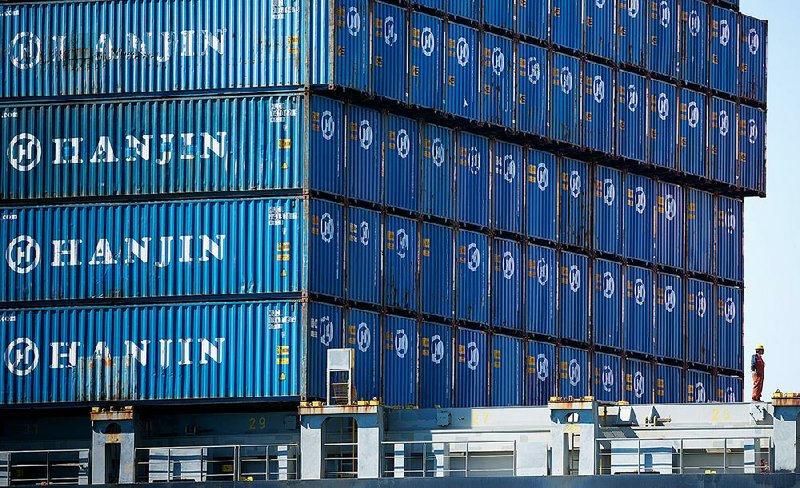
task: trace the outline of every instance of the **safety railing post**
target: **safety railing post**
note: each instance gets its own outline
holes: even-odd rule
[[[727,465],[728,467],[727,458],[727,438],[723,438],[723,474],[727,474]]]
[[[684,439],[682,438],[680,439],[679,452],[679,474],[683,474],[684,472]]]
[[[637,439],[637,474],[641,474],[641,439]]]

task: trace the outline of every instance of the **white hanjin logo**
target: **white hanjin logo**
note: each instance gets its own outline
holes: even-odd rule
[[[639,370],[634,374],[633,383],[633,390],[636,398],[640,398],[644,395],[645,389],[645,379],[643,375]]]
[[[39,358],[39,352],[38,348],[34,342],[27,338],[17,338],[9,344],[5,352],[5,360],[8,370],[13,374],[17,376],[25,376],[29,374],[38,366]]]
[[[359,226],[359,241],[363,246],[368,246],[370,241],[370,232],[369,223],[366,221],[362,221]]]
[[[469,342],[467,346],[467,365],[470,370],[476,370],[478,366],[480,359],[480,353],[477,344],[474,342]]]
[[[673,221],[677,214],[677,202],[675,198],[672,194],[668,194],[665,199],[665,216],[668,221]]]
[[[41,161],[42,155],[42,149],[40,141],[33,135],[27,133],[23,133],[17,135],[11,139],[7,152],[7,156],[12,167],[21,172],[26,172],[32,170]]]
[[[403,159],[407,158],[410,152],[410,137],[405,129],[401,129],[397,134],[396,140],[397,152],[399,156]]]
[[[549,185],[549,171],[547,167],[544,163],[539,163],[537,166],[537,182],[538,186],[541,191],[545,191]]]
[[[571,386],[577,386],[580,382],[581,378],[580,365],[577,360],[573,359],[569,361],[568,371],[568,375]]]
[[[721,110],[718,118],[719,132],[722,137],[726,137],[729,132],[729,116],[725,110]]]
[[[334,330],[334,326],[329,316],[323,316],[320,320],[320,333],[319,337],[320,341],[323,345],[327,347],[331,344],[333,337]]]
[[[335,121],[333,115],[330,111],[325,111],[322,115],[320,123],[320,127],[322,135],[325,140],[330,140],[333,138],[335,131]]]
[[[603,102],[605,95],[605,85],[604,81],[602,77],[598,75],[594,77],[593,84],[593,93],[595,102],[599,104]]]
[[[754,119],[750,119],[748,122],[748,140],[750,144],[754,144],[757,142],[759,133],[758,126]]]
[[[629,84],[627,92],[627,106],[629,111],[633,113],[637,112],[639,99],[638,94],[638,90],[634,84]]]
[[[500,47],[495,47],[492,52],[491,62],[493,71],[497,76],[501,76],[505,69],[505,56]]]
[[[437,167],[441,167],[444,162],[445,158],[445,148],[440,138],[436,138],[433,142],[432,147],[432,158],[434,163]]]
[[[700,110],[698,105],[695,101],[689,102],[688,111],[688,122],[691,128],[695,128],[698,126],[700,119]]]
[[[359,35],[361,28],[361,19],[360,14],[356,6],[354,6],[349,8],[347,15],[347,25],[348,31],[350,35],[355,37]]]
[[[646,211],[647,201],[646,193],[643,187],[639,186],[635,190],[635,196],[636,194],[635,203],[635,209],[637,213],[642,214]]]
[[[658,101],[658,111],[659,117],[662,121],[666,121],[669,115],[669,100],[666,94],[662,92],[659,94]]]
[[[400,358],[404,358],[408,351],[409,341],[408,335],[406,334],[404,329],[398,329],[395,334],[395,349],[396,355]]]
[[[331,242],[334,236],[335,232],[335,227],[333,219],[329,213],[324,213],[320,220],[320,235],[323,241],[327,243]]]
[[[605,364],[602,371],[602,384],[603,390],[607,392],[611,392],[614,384],[614,378],[613,371],[611,367]]]
[[[459,37],[456,48],[456,55],[459,66],[465,67],[469,63],[470,57],[470,47],[468,41],[463,37]]]
[[[398,255],[401,259],[405,258],[409,249],[409,237],[404,228],[402,228],[397,231],[396,236],[396,250]]]
[[[431,359],[434,364],[440,364],[444,356],[444,343],[439,334],[432,336],[430,343],[430,353]]]
[[[635,301],[639,306],[644,305],[646,297],[646,289],[644,283],[642,279],[637,278],[635,281],[634,291],[635,293]]]
[[[467,266],[469,270],[474,272],[479,268],[481,260],[481,254],[479,249],[476,243],[470,243],[467,250],[468,258]]]
[[[736,215],[730,210],[727,215],[726,221],[726,225],[727,233],[731,235],[735,234],[737,226],[737,222]]]
[[[7,247],[5,255],[7,263],[12,271],[19,274],[26,274],[30,272],[39,265],[41,258],[41,249],[38,243],[32,237],[25,235],[20,235],[12,240]]]
[[[760,37],[758,33],[755,29],[750,29],[748,35],[748,45],[749,51],[752,55],[756,55],[760,48]]]
[[[477,175],[479,173],[481,166],[481,157],[480,153],[476,147],[471,147],[467,158],[468,160],[468,166],[469,170],[473,175]]]
[[[662,0],[660,4],[660,23],[664,28],[668,28],[670,24],[671,20],[671,13],[668,2],[666,0]]]
[[[366,352],[370,349],[371,341],[371,333],[369,328],[366,323],[362,322],[358,325],[357,336],[357,343],[358,347],[361,352]]]
[[[373,130],[371,126],[370,121],[365,119],[360,121],[359,128],[359,139],[360,145],[362,149],[367,150],[371,147],[373,140]]]
[[[725,308],[724,313],[725,319],[727,323],[732,324],[736,317],[736,306],[734,301],[732,298],[728,298],[725,303]]]
[[[12,53],[11,58],[12,64],[19,69],[29,69],[39,63],[42,54],[41,43],[39,37],[29,32],[21,32],[11,40],[9,52]]]
[[[722,46],[727,46],[730,40],[731,32],[730,26],[728,20],[721,20],[719,25],[720,31],[719,41]]]
[[[513,256],[511,252],[507,251],[503,254],[503,276],[507,281],[513,278],[515,271],[515,261]]]
[[[421,39],[421,48],[423,53],[426,57],[430,57],[433,53],[435,49],[435,38],[433,33],[430,27],[425,27],[422,32]]]
[[[514,160],[512,155],[507,155],[503,157],[504,161],[504,178],[508,183],[513,183],[516,173],[516,164]]]
[[[615,199],[615,186],[612,179],[604,179],[603,184],[603,202],[608,206],[613,206]]]
[[[538,283],[543,286],[546,285],[549,279],[549,266],[545,258],[540,258],[537,262],[537,275]]]
[[[674,288],[670,285],[665,288],[664,295],[664,301],[665,309],[668,313],[672,313],[676,306],[676,298],[677,294],[675,293]]]
[[[701,28],[701,20],[699,15],[696,10],[692,10],[689,16],[689,20],[688,24],[690,33],[693,37],[697,37],[700,32]]]
[[[537,379],[542,382],[546,381],[549,376],[549,361],[545,355],[546,354],[538,354],[536,358],[536,367]]]
[[[603,275],[603,294],[605,298],[609,299],[613,297],[615,292],[615,282],[612,274],[610,271],[606,271]]]
[[[695,403],[706,403],[706,395],[704,386],[702,382],[697,382],[695,385]]]
[[[389,16],[384,19],[384,41],[388,46],[392,46],[396,43],[398,39],[398,35],[395,28],[395,21],[393,17]]]
[[[564,94],[570,94],[573,88],[573,76],[569,68],[565,66],[561,69],[560,74],[560,81],[561,89]]]
[[[703,291],[699,291],[696,296],[696,301],[697,315],[702,319],[706,313],[707,303],[705,295]]]
[[[640,8],[640,1],[638,0],[629,0],[627,9],[628,15],[632,18],[636,18],[639,12]]]
[[[579,198],[581,194],[581,177],[578,171],[571,171],[569,181],[570,185],[570,191],[573,198]]]
[[[595,3],[598,8],[603,9],[605,5],[605,0],[595,0]]]
[[[569,269],[569,275],[568,275],[570,290],[575,293],[579,292],[581,285],[581,271],[577,265],[571,265]]]
[[[527,61],[526,71],[527,79],[532,85],[536,85],[539,81],[541,77],[541,67],[536,57],[530,57]]]
[[[736,396],[732,387],[727,387],[725,393],[725,401],[728,403],[736,403]]]

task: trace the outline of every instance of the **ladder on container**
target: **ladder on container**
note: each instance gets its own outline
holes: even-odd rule
[[[344,406],[353,404],[354,395],[352,377],[354,362],[354,350],[349,348],[342,349],[329,349],[327,353],[326,384],[326,400],[328,405]]]

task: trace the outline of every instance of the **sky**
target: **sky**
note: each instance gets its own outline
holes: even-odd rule
[[[765,346],[765,400],[777,389],[786,392],[800,392],[800,216],[800,167],[794,159],[800,147],[800,49],[797,20],[800,16],[800,0],[741,0],[741,12],[769,21],[768,68],[767,172],[767,199],[747,198],[745,205],[744,226],[745,288],[744,318],[745,380],[745,401],[749,396],[752,383],[749,371],[750,358],[757,343]]]

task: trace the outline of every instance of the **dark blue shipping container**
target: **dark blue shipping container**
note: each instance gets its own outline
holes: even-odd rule
[[[526,232],[528,236],[555,242],[557,238],[558,209],[558,170],[556,158],[553,154],[530,149],[526,155],[525,211],[527,216],[526,221]]]
[[[558,53],[552,53],[550,72],[550,103],[549,107],[550,137],[555,140],[576,145],[580,144],[580,122],[581,84],[580,62],[577,58]]]
[[[493,204],[492,227],[496,229],[521,234],[523,215],[522,211],[523,189],[523,177],[517,174],[521,168],[524,172],[525,164],[523,158],[523,148],[518,145],[499,141],[495,141],[493,155]]]
[[[652,363],[628,358],[625,362],[625,400],[631,404],[648,404],[653,403],[653,390],[654,388],[653,367]]]
[[[309,128],[310,172],[310,185],[312,189],[337,195],[342,195],[345,188],[343,181],[345,151],[341,140],[345,135],[346,130],[345,119],[345,111],[343,103],[320,97],[311,97]],[[240,111],[237,115],[240,120],[244,117]],[[258,125],[253,120],[252,124]],[[280,121],[279,117],[276,122]]]
[[[684,360],[684,335],[683,322],[685,297],[684,293],[683,280],[678,276],[667,274],[657,273],[656,284],[656,321],[655,344],[655,355],[660,358]]]
[[[650,40],[648,66],[651,71],[675,78],[678,61],[678,0],[662,0],[658,2],[654,1],[646,2],[650,4],[650,16],[648,36]]]
[[[739,92],[738,87],[739,73],[737,56],[738,40],[738,13],[721,7],[711,6],[711,37],[709,45],[710,83],[711,88],[737,97]]]
[[[655,253],[654,236],[654,210],[657,199],[655,181],[643,176],[627,173],[626,178],[624,221],[624,253],[626,257],[652,263]]]
[[[346,224],[347,228],[347,295],[350,300],[369,303],[375,305],[381,305],[382,275],[381,213],[352,206],[347,208]]]
[[[489,222],[489,180],[491,160],[489,150],[489,140],[485,137],[459,131],[457,139],[456,160],[457,164],[456,173],[456,186],[457,216],[458,222],[474,224],[481,227],[488,228]]]
[[[736,106],[733,102],[719,98],[713,97],[710,105],[709,124],[709,144],[708,148],[709,170],[711,178],[733,185],[737,184],[737,159],[736,142],[737,136],[735,128],[736,122]]]
[[[684,397],[683,378],[683,371],[681,367],[662,364],[656,364],[655,391],[655,403],[681,403]]]
[[[743,278],[743,261],[742,240],[743,204],[742,200],[721,196],[717,197],[716,214],[716,276],[740,282]]]
[[[739,82],[740,96],[746,99],[761,102],[766,102],[767,94],[767,22],[745,15],[740,15],[739,48]]]
[[[517,60],[516,107],[516,128],[520,131],[544,137],[547,135],[548,92],[547,75],[549,69],[548,54],[545,48],[522,42],[518,44]]]
[[[517,0],[517,31],[523,36],[531,37],[543,41],[548,41],[548,2],[537,0]]]
[[[559,365],[559,375],[558,396],[565,397],[581,398],[589,395],[590,386],[589,365],[588,351],[569,347],[558,347]]]
[[[616,36],[615,29],[615,2],[604,0],[585,0],[583,5],[584,51],[609,60],[615,60],[615,55]]]
[[[411,0],[409,4],[414,5],[424,6],[441,12],[445,11],[445,0]]]
[[[641,162],[646,161],[647,149],[647,85],[645,77],[624,71],[619,71],[617,83],[616,117],[617,119],[615,127],[616,139],[616,155]]]
[[[492,1],[486,1],[483,6],[483,19],[485,23],[491,26],[510,31],[514,30],[515,26],[515,9],[517,0],[494,0]]]
[[[744,386],[743,385],[743,379],[735,376],[717,375],[716,378],[716,393],[713,401],[723,403],[738,403],[743,401]]]
[[[601,353],[595,353],[593,362],[594,380],[594,384],[592,394],[597,400],[604,402],[618,402],[623,400],[623,376],[622,359],[616,355]]]
[[[481,407],[488,406],[488,364],[489,350],[487,333],[478,331],[458,328],[456,342],[455,389],[454,407]]]
[[[610,67],[591,62],[584,62],[583,69],[583,88],[582,143],[583,147],[608,154],[612,153],[614,126],[613,122],[614,84],[613,73]]]
[[[724,286],[716,286],[716,292],[717,314],[714,341],[717,347],[715,361],[716,367],[739,371],[743,371],[743,355],[742,300],[743,293],[740,288]]]
[[[589,233],[591,225],[590,207],[591,203],[590,198],[591,189],[584,186],[590,183],[588,163],[570,159],[562,159],[561,164],[560,193],[560,242],[586,248],[589,242]]]
[[[685,218],[684,189],[677,185],[658,181],[658,193],[656,205],[655,231],[656,247],[656,261],[662,265],[681,269],[685,269],[685,249],[684,230]]]
[[[678,97],[676,87],[661,81],[650,80],[650,113],[648,125],[649,145],[648,161],[652,164],[669,168],[676,168],[677,118]]]
[[[308,54],[296,48],[297,39],[293,32],[287,30],[304,23],[303,18],[310,15],[301,8],[294,9],[291,15],[283,14],[281,25],[267,27],[266,31],[286,35],[283,39],[269,39],[268,44],[269,48],[278,47],[286,51],[278,56],[273,52],[267,52],[268,59],[278,60],[279,77],[285,76],[282,72],[289,67],[297,69],[305,65],[309,58],[316,58],[307,69],[311,69],[312,83],[320,85],[337,85],[365,91],[369,84],[369,57],[370,49],[369,28],[370,10],[369,0],[339,0],[333,5],[315,5],[311,10],[309,23],[312,27],[311,41]],[[253,53],[246,52],[236,58],[255,64],[253,60],[249,60],[250,56],[260,58],[265,55],[255,49]],[[245,27],[239,38],[231,43],[237,43],[248,38],[246,32],[259,32],[259,30]],[[334,28],[333,37],[334,45],[330,46],[330,27]],[[250,19],[264,19],[266,15],[253,14]],[[250,43],[259,40],[261,36],[251,36]],[[227,77],[220,73],[215,79],[223,79]],[[334,12],[333,19],[330,18],[330,12]],[[237,37],[233,31],[229,31],[232,36]],[[198,74],[202,73],[206,70],[198,70]],[[228,16],[219,15],[220,19]],[[209,12],[208,7],[202,11]]]
[[[740,0],[719,0],[719,3],[728,6],[732,8],[738,8],[740,5]]]
[[[384,157],[384,175],[385,203],[388,207],[402,209],[417,212],[418,206],[419,185],[418,187],[419,172],[418,159],[420,143],[419,124],[415,121],[407,118],[394,115],[387,115],[385,122]]]
[[[481,22],[482,0],[447,0],[447,12],[453,16],[477,22]]]
[[[480,116],[480,106],[479,99],[480,95],[479,74],[479,35],[476,29],[455,23],[449,22],[446,29],[446,45],[444,66],[445,76],[444,111],[458,116],[477,121]]]
[[[515,104],[514,85],[514,51],[511,39],[484,32],[482,47],[482,69],[481,73],[482,87],[481,110],[481,121],[513,129]]]
[[[311,303],[308,307],[308,331],[306,347],[306,358],[308,375],[307,384],[307,396],[310,398],[327,399],[327,350],[343,348],[343,315],[341,307],[319,303]],[[249,343],[252,338],[247,338],[242,342]],[[269,323],[274,323],[278,321],[271,318]]]
[[[686,382],[686,393],[682,401],[686,403],[707,403],[713,401],[713,384],[711,374],[703,371],[689,369],[687,373]]]
[[[709,38],[709,21],[707,4],[701,0],[681,0],[679,5],[680,11],[680,61],[679,68],[681,81],[705,86],[708,84],[708,61],[707,54]]]
[[[353,386],[355,390],[355,399],[362,402],[380,398],[381,364],[381,337],[380,316],[376,313],[354,309],[350,309],[347,315],[346,328],[346,347],[354,349],[355,361],[353,379]]]
[[[631,266],[627,266],[625,273],[625,282],[624,323],[624,346],[626,351],[651,355],[653,351],[653,285],[653,273],[648,269]]]
[[[714,198],[710,193],[694,189],[689,189],[687,195],[687,222],[686,226],[687,240],[687,267],[689,271],[707,274],[711,274],[714,242],[714,223],[715,219]]]
[[[453,229],[435,224],[424,222],[422,226],[421,239],[420,288],[421,294],[421,309],[423,314],[439,316],[445,318],[452,318],[454,306],[453,297],[454,292],[453,287]]]
[[[391,315],[387,315],[384,320],[383,333],[383,369],[381,374],[383,393],[382,398],[383,404],[391,406],[418,406],[417,388],[418,384],[417,373],[417,352],[418,348],[417,327],[417,322],[412,319]]]
[[[403,8],[376,1],[373,7],[372,50],[373,48],[372,71],[372,89],[376,95],[399,101],[405,101],[407,96],[407,49],[408,37],[406,12]]]
[[[707,117],[706,96],[688,89],[682,89],[680,96],[679,153],[678,158],[680,162],[679,167],[683,172],[700,176],[708,176],[706,161],[707,149],[706,143],[707,125]]]
[[[409,48],[409,103],[427,108],[438,109],[442,108],[442,82],[443,72],[442,68],[443,58],[443,21],[439,18],[417,12],[411,12],[409,24],[410,41]]]
[[[712,366],[714,349],[712,345],[714,314],[714,291],[711,283],[690,278],[687,282],[687,347],[686,356],[687,362]]]
[[[551,337],[556,337],[555,311],[556,307],[556,286],[558,278],[558,271],[556,257],[556,251],[552,249],[534,245],[528,245],[526,258],[527,264],[527,274],[525,286],[525,299],[523,304],[526,308],[525,318],[526,322],[525,330],[532,333],[547,335]]]
[[[491,406],[518,406],[523,405],[523,343],[521,339],[502,335],[491,335],[491,363],[490,390]]]
[[[558,364],[556,360],[556,349],[553,344],[535,341],[528,341],[526,346],[525,383],[525,405],[546,405],[551,397],[556,396],[556,385],[558,374]]]
[[[766,161],[765,148],[766,130],[765,126],[766,116],[763,110],[744,105],[740,105],[738,121],[738,185],[750,189],[761,191],[765,191]]]
[[[618,63],[632,65],[643,68],[647,68],[647,60],[649,43],[648,32],[648,14],[647,3],[640,0],[620,0],[616,2],[617,10],[617,26],[616,30],[617,36],[617,49],[616,56]]]
[[[417,311],[417,282],[416,278],[417,264],[417,222],[407,218],[390,215],[385,218],[384,231],[384,305],[388,307],[395,307],[413,311]]]
[[[489,246],[487,236],[470,231],[458,230],[456,237],[456,319],[489,325],[489,307],[488,294],[489,290],[488,273]]]
[[[382,177],[383,129],[382,114],[376,110],[350,105],[347,110],[347,141],[345,145],[345,155],[347,162],[347,196],[354,199],[366,201],[377,204],[383,204]]]
[[[622,255],[623,204],[624,200],[616,194],[623,189],[621,171],[602,166],[596,166],[595,170],[593,246],[595,250],[618,255]]]
[[[423,322],[420,331],[420,408],[450,408],[452,404],[453,370],[453,327],[446,325]]]
[[[572,49],[577,51],[583,49],[582,10],[582,2],[579,0],[551,0],[550,5],[550,32],[551,40],[555,45]]]
[[[593,334],[593,341],[596,345],[600,345],[622,349],[622,298],[623,294],[622,279],[622,266],[618,263],[597,258],[594,262],[594,289],[592,302]]]
[[[434,215],[451,221],[454,216],[453,205],[454,197],[454,132],[450,129],[430,124],[423,124],[421,134],[421,193],[419,205],[420,212],[424,215]]]
[[[518,242],[495,238],[492,243],[493,263],[491,282],[492,318],[492,326],[498,328],[524,330],[521,315],[521,277],[519,269],[523,263],[521,248]]]
[[[558,296],[559,303],[558,307],[560,330],[560,337],[582,342],[589,342],[589,279],[590,281],[588,258],[582,255],[568,252],[562,252],[560,262],[560,284]]]

